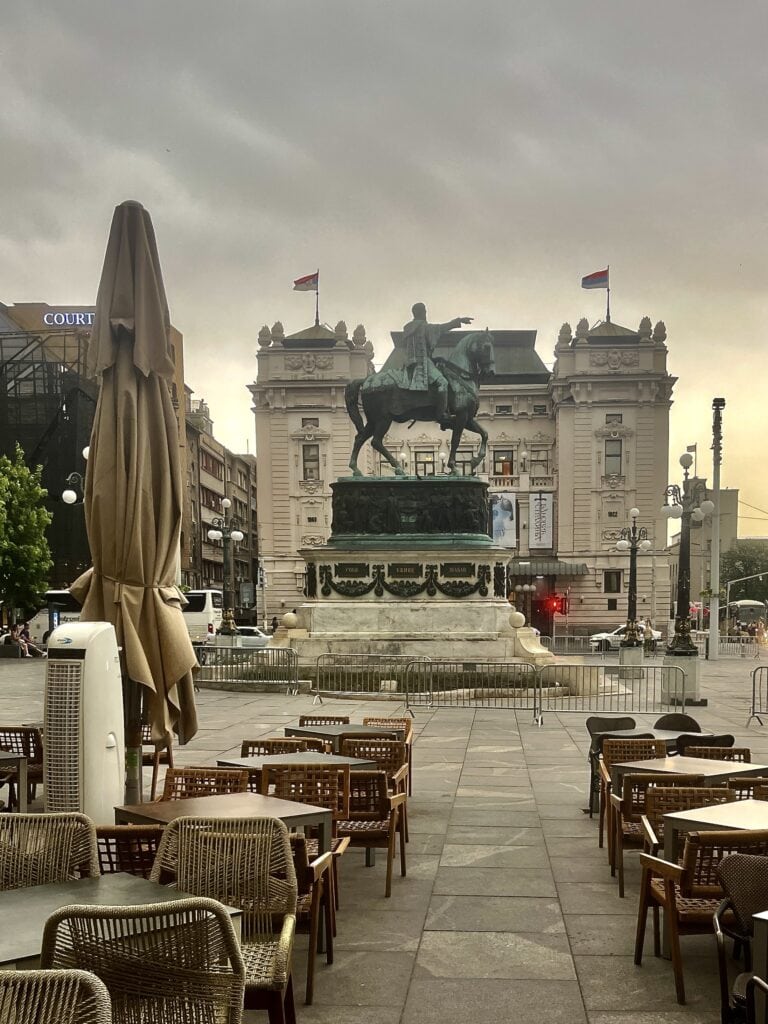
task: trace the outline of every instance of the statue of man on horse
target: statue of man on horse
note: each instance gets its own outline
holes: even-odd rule
[[[487,434],[476,422],[480,377],[494,371],[493,337],[487,331],[462,335],[448,357],[435,359],[432,355],[442,336],[462,325],[471,323],[473,318],[461,317],[443,324],[428,324],[425,304],[417,303],[412,307],[413,319],[403,329],[402,343],[390,355],[379,372],[349,384],[345,390],[346,408],[358,432],[349,465],[355,475],[361,475],[356,461],[365,440],[371,439],[372,447],[387,459],[397,475],[404,475],[404,471],[384,445],[383,439],[392,422],[422,421],[439,423],[441,429],[452,429],[452,437],[448,468],[451,473],[456,473],[456,454],[464,428],[481,435],[481,449],[471,463],[474,470],[486,454]],[[367,421],[363,422],[360,412],[360,401]]]

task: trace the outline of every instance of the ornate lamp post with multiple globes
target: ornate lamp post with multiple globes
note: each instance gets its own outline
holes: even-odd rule
[[[233,606],[234,602],[233,593],[233,569],[231,543],[239,543],[244,539],[244,535],[239,528],[240,523],[237,517],[227,515],[231,505],[231,500],[225,497],[222,501],[223,517],[212,520],[212,528],[207,531],[208,539],[213,542],[221,541],[223,546],[224,604],[225,604],[224,621],[221,631],[223,635],[233,635],[236,629],[234,621]]]
[[[632,508],[629,513],[632,523],[631,527],[626,527],[621,530],[620,539],[615,546],[620,551],[630,551],[630,565],[627,620],[625,636],[621,643],[622,647],[638,647],[641,643],[637,628],[637,554],[639,549],[644,552],[650,549],[652,545],[645,527],[637,528],[637,519],[641,512],[636,508]]]
[[[691,638],[690,601],[690,539],[691,521],[702,522],[705,516],[714,512],[714,503],[708,499],[704,481],[689,478],[689,470],[694,458],[690,453],[685,453],[678,459],[685,473],[682,488],[675,484],[667,486],[664,493],[665,503],[660,512],[668,519],[681,519],[675,626],[673,637],[667,648],[667,654],[688,657],[697,657],[698,651]]]

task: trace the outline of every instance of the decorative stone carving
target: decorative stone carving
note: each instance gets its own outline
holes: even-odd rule
[[[621,528],[615,528],[613,529],[606,529],[602,531],[601,536],[602,541],[607,542],[614,542],[621,539]]]
[[[322,546],[325,542],[325,538],[321,535],[314,534],[310,535],[303,535],[301,539],[302,546],[313,547]]]
[[[568,322],[564,322],[559,330],[558,339],[558,344],[569,345],[572,339],[572,330],[570,325]]]
[[[365,328],[362,324],[358,324],[354,330],[352,338],[354,347],[357,348],[363,348],[367,342]]]
[[[369,359],[372,359],[374,354],[374,347],[371,342],[366,340],[362,347],[365,354]]]
[[[314,375],[317,370],[327,370],[333,368],[333,356],[326,353],[319,353],[306,352],[302,353],[288,354],[285,357],[285,366],[288,371],[300,371],[303,375],[308,376]]]
[[[260,347],[265,348],[270,347],[272,343],[272,336],[268,326],[267,325],[263,325],[258,334],[258,343]]]
[[[303,480],[299,480],[299,488],[304,491],[310,494],[315,494],[322,488],[322,482],[315,480]]]
[[[576,335],[577,340],[586,340],[589,332],[589,324],[586,318],[581,318],[577,324]]]
[[[491,569],[489,565],[478,565],[476,580],[441,579],[437,565],[429,564],[424,567],[424,580],[394,579],[388,576],[384,564],[372,565],[372,579],[347,580],[335,578],[332,565],[319,565],[320,594],[324,597],[330,597],[334,594],[350,598],[359,598],[371,593],[380,598],[385,592],[400,598],[409,598],[425,594],[430,597],[436,597],[438,593],[451,598],[460,599],[476,594],[486,598],[491,580]]]
[[[644,316],[641,320],[638,330],[638,333],[641,339],[650,339],[651,335],[651,321],[648,316]]]
[[[591,366],[598,367],[606,367],[610,370],[615,371],[619,370],[624,367],[638,366],[639,359],[637,351],[625,350],[611,349],[607,351],[603,350],[594,350],[590,351],[589,361]]]
[[[273,342],[277,342],[282,343],[284,336],[284,327],[280,321],[277,321],[273,324],[271,333]]]
[[[655,326],[653,332],[653,341],[659,344],[664,343],[667,337],[666,329],[664,321],[659,320]]]
[[[346,323],[341,319],[334,328],[334,332],[337,338],[341,341],[348,341],[348,333]]]

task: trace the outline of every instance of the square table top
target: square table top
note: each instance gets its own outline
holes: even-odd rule
[[[330,767],[336,766],[340,768],[348,765],[352,769],[374,769],[378,767],[377,762],[365,759],[312,751],[266,755],[256,755],[248,757],[226,757],[217,759],[217,764],[222,767],[235,767],[259,770],[272,765],[312,765],[317,764]]]
[[[187,898],[188,894],[127,873],[105,874],[95,879],[81,879],[22,888],[0,892],[0,917],[7,925],[0,929],[0,965],[40,957],[44,924],[50,915],[59,908],[71,905],[106,906],[140,906],[146,904],[172,902]],[[231,916],[240,915],[240,910],[229,908]]]
[[[610,770],[619,769],[619,774],[652,772],[665,773],[699,774],[707,778],[758,775],[768,771],[768,766],[751,763],[734,762],[717,759],[709,759],[674,755],[663,758],[613,764]]]
[[[331,811],[324,808],[252,793],[235,794],[213,795],[174,800],[148,802],[136,805],[123,805],[115,808],[116,820],[132,823],[153,823],[166,824],[180,817],[216,817],[223,818],[276,817],[288,824],[315,824],[330,817]]]
[[[301,735],[333,739],[345,734],[367,735],[388,738],[404,739],[404,730],[395,728],[389,729],[376,726],[367,726],[350,723],[348,724],[337,724],[306,726],[297,726],[285,727],[285,736]]]
[[[632,729],[618,730],[607,730],[595,734],[596,737],[603,735],[608,734],[613,738],[630,738],[644,736],[652,736],[656,739],[662,739],[668,742],[677,740],[682,735],[688,736],[693,735],[690,730],[682,729],[672,730],[637,727]],[[702,746],[706,746],[705,740],[714,736],[713,733],[702,732],[694,735],[700,736],[702,740]]]
[[[12,762],[17,763],[21,759],[28,760],[28,755],[15,753],[6,751],[0,751],[0,763],[5,762]]]
[[[665,822],[669,822],[679,830],[681,825],[686,825],[686,830],[695,831],[691,826],[705,826],[711,830],[748,829],[768,829],[768,801],[746,799],[711,806],[685,810],[664,815]]]

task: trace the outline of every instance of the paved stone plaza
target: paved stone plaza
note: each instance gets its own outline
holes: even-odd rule
[[[364,866],[362,853],[353,850],[343,861],[336,961],[330,969],[319,959],[313,1007],[302,1005],[305,937],[300,937],[295,970],[298,1020],[313,1024],[464,1024],[475,1019],[485,1024],[559,1022],[571,1024],[716,1024],[720,1021],[714,939],[709,935],[682,939],[688,1006],[677,1007],[670,962],[653,958],[649,934],[642,969],[632,963],[639,872],[636,852],[627,853],[627,898],[620,900],[603,851],[597,848],[597,820],[585,816],[587,779],[585,714],[546,715],[542,729],[533,725],[529,712],[417,709],[414,794],[409,803],[408,877],[401,879],[395,866],[392,897],[385,900],[383,855],[372,869]],[[177,764],[210,764],[245,738],[277,733],[313,708],[309,697],[203,691],[199,696],[200,733],[177,757]],[[738,743],[752,747],[753,761],[768,763],[768,725],[745,727],[751,695],[752,659],[703,664],[703,692],[710,706],[691,710],[706,729],[734,732]],[[0,661],[0,720],[11,725],[41,719],[45,662]],[[392,703],[325,701],[326,712],[348,714],[358,723],[365,714],[395,714],[402,706]]]

